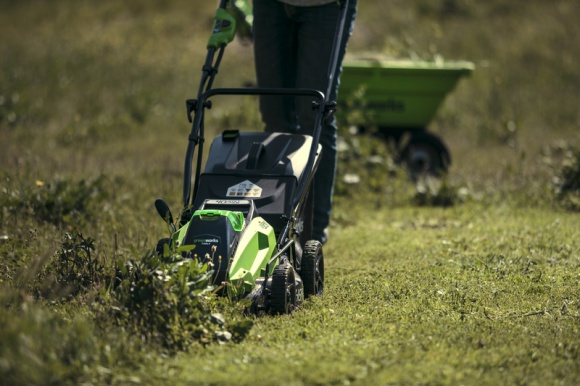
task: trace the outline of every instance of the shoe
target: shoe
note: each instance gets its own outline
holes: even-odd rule
[[[327,243],[329,236],[329,229],[327,228],[325,228],[323,232],[323,234],[319,241],[320,241],[322,245],[325,245]]]

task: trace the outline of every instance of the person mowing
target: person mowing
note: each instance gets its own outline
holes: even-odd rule
[[[329,67],[341,5],[341,0],[253,0],[253,31],[255,66],[258,87],[275,88],[307,88],[329,92],[328,100],[336,102],[342,63],[346,50],[348,39],[352,33],[357,9],[357,0],[349,0],[345,23],[332,83],[329,85]],[[320,137],[322,156],[314,181],[313,238],[324,244],[328,239],[328,233],[337,160],[337,120],[333,117],[323,125]],[[278,132],[295,133],[313,135],[314,112],[309,97],[281,96],[261,96],[260,101],[260,113],[267,132]]]

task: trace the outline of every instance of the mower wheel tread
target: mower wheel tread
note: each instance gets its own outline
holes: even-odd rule
[[[292,266],[287,263],[279,264],[275,269],[272,277],[271,294],[271,310],[273,314],[281,314],[290,313],[294,306],[295,301],[294,272]]]
[[[322,248],[322,244],[316,240],[310,240],[305,245],[301,265],[301,277],[304,283],[304,289],[305,299],[312,295],[318,296],[322,295],[324,283],[324,264]]]

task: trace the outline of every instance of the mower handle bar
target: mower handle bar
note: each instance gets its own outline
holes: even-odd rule
[[[203,93],[203,85],[208,75],[204,73],[198,93],[198,103],[196,111],[196,118],[193,125],[186,156],[183,198],[184,202],[184,208],[188,207],[191,199],[191,183],[193,150],[195,146],[192,142],[193,137],[197,143],[198,130],[201,129],[203,135],[203,126],[202,114],[197,114],[205,108],[206,100],[212,96],[220,94],[225,95],[294,95],[313,96],[319,100],[313,133],[312,134],[313,140],[306,168],[308,175],[299,182],[298,193],[297,197],[301,197],[306,184],[313,177],[311,172],[319,143],[324,117],[323,116],[327,106],[334,101],[327,100],[334,81],[336,67],[338,62],[339,47],[343,34],[349,0],[340,0],[341,12],[336,28],[331,58],[328,70],[328,87],[326,95],[320,91],[311,89],[277,89],[255,88],[236,88],[211,89],[214,73],[209,78],[209,84],[205,93]],[[206,59],[206,65],[212,62],[215,50],[212,46],[208,51],[208,55]],[[199,153],[196,180],[193,191],[194,195],[197,189],[199,169],[201,160],[201,151]],[[230,0],[220,0],[219,7],[225,9]],[[224,45],[219,51],[223,54]],[[295,199],[295,205],[301,200]]]
[[[272,96],[279,95],[310,96],[315,98],[313,108],[317,110],[312,136],[313,140],[307,164],[307,175],[299,181],[299,186],[297,192],[297,198],[295,204],[297,204],[308,179],[313,178],[310,174],[316,154],[319,141],[320,132],[324,114],[326,107],[325,100],[325,96],[321,91],[313,89],[270,88],[216,88],[207,91],[201,95],[197,102],[198,110],[195,117],[194,127],[201,127],[203,120],[203,113],[200,111],[205,109],[206,103],[211,97],[219,95],[268,95]],[[184,208],[187,208],[191,203],[191,186],[194,145],[190,140],[186,156],[185,165],[183,197]],[[192,193],[196,193],[198,180],[196,175],[195,185]],[[199,138],[196,133],[192,138]]]
[[[323,103],[325,96],[320,90],[302,88],[304,89],[286,88],[268,88],[248,87],[246,88],[217,88],[208,90],[203,94],[201,99],[202,103],[208,99],[216,95],[284,95],[307,96],[311,96]]]

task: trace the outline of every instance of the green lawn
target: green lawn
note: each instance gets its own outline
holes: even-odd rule
[[[405,208],[372,214],[363,221],[335,230],[333,240],[325,251],[329,268],[325,296],[308,304],[294,315],[258,319],[249,337],[240,345],[216,346],[177,358],[178,380],[228,384],[234,376],[238,384],[450,384],[575,384],[578,380],[578,250],[577,231],[580,220],[575,216],[541,210],[516,210],[475,205],[450,210]]]
[[[463,79],[446,100],[429,129],[447,141],[454,162],[443,180],[413,182],[389,162],[389,148],[374,138],[351,135],[342,115],[340,164],[329,241],[324,247],[326,274],[325,292],[289,316],[244,317],[243,305],[212,297],[192,299],[156,279],[148,253],[168,231],[152,205],[156,197],[164,197],[176,215],[181,201],[183,162],[189,129],[183,100],[195,97],[215,2],[55,0],[51,2],[33,1],[0,1],[0,326],[0,385],[94,384],[339,385],[580,385],[580,135],[578,52],[573,36],[580,34],[579,3],[573,0],[516,2],[455,0],[405,2],[361,1],[355,32],[349,46],[350,53],[378,52],[401,58],[469,60],[477,66],[471,77]],[[253,80],[252,46],[236,41],[227,50],[216,86],[237,86]],[[260,126],[254,104],[245,100],[212,110],[216,115],[208,137],[228,128],[255,129]],[[134,270],[123,272],[158,303],[134,302],[128,286],[112,290],[115,268],[121,270],[130,261]],[[226,329],[235,337],[223,345],[216,337]],[[359,183],[349,182],[345,175],[358,175]]]

